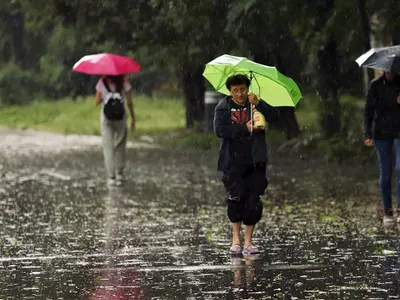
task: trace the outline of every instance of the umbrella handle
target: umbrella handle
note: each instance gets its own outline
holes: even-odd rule
[[[249,133],[253,134],[253,129],[254,131],[253,124],[253,104],[251,104],[250,107],[250,112],[251,128],[251,132]]]
[[[253,125],[253,104],[250,104],[250,120],[252,121],[251,124],[251,134],[253,134],[253,128],[254,130]],[[250,71],[250,84],[253,78],[253,73],[254,72]]]

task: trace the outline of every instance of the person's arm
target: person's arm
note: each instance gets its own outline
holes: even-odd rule
[[[258,98],[254,93],[249,93],[248,98],[250,103],[254,105],[257,110],[264,115],[265,118],[268,123],[274,123],[279,121],[279,115],[278,110],[274,107],[273,107],[264,101],[259,99]]]
[[[135,116],[133,103],[131,93],[131,91],[129,91],[125,93],[126,101],[131,118],[131,122],[130,129],[132,132],[135,130]]]
[[[376,88],[374,84],[372,83],[369,87],[365,104],[364,115],[364,129],[364,141],[367,146],[371,146],[372,144],[372,125],[375,113],[376,107]]]
[[[95,102],[96,106],[102,104],[103,100],[102,94],[101,92],[104,87],[103,80],[103,78],[97,82],[95,89],[96,89]]]
[[[268,123],[275,123],[279,121],[279,116],[278,111],[279,110],[274,107],[273,107],[264,101],[262,100],[260,100],[258,104],[258,105],[255,106],[256,109],[263,114],[265,118]]]
[[[224,108],[219,105],[218,104],[215,110],[213,125],[214,123],[214,131],[217,137],[219,138],[238,139],[249,135],[250,130],[249,130],[251,122],[250,120],[247,124],[232,124],[230,119],[230,115],[228,109]]]
[[[102,102],[103,101],[101,93],[98,91],[96,91],[95,99],[95,103],[96,105],[100,105]]]

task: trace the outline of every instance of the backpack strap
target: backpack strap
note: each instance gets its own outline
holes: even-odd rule
[[[109,93],[111,93],[112,92],[106,80],[104,79],[102,80],[104,85]]]
[[[104,80],[102,80],[104,85],[109,93],[118,93],[122,95],[123,93],[124,88],[122,85],[122,89],[121,91],[117,91],[113,92],[110,88],[106,80],[102,79]]]

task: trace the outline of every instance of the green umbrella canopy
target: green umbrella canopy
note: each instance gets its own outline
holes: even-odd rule
[[[263,65],[252,61],[244,57],[238,57],[225,54],[207,63],[203,75],[212,85],[218,92],[229,96],[230,94],[225,85],[227,78],[233,75],[242,74],[247,75],[251,80],[250,91],[257,95],[272,106],[294,106],[299,102],[302,97],[300,89],[292,79],[287,77],[282,74],[274,67]]]

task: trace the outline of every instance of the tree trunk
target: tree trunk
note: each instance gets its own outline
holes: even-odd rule
[[[279,125],[283,130],[287,139],[290,139],[298,137],[300,133],[300,128],[296,118],[295,111],[295,107],[278,107],[279,115]],[[283,58],[279,51],[275,51],[276,65],[280,72],[286,75],[287,71],[284,58]]]
[[[13,50],[17,64],[23,69],[26,67],[26,53],[24,43],[24,32],[25,34],[24,25],[24,13],[19,9],[15,9],[8,17],[8,33],[10,37],[11,43],[12,41]]]
[[[193,68],[187,67],[183,68],[182,80],[183,86],[184,97],[186,112],[186,128],[193,128],[197,122],[201,122],[203,118],[204,110],[204,97],[205,89],[204,80],[202,75],[203,71],[203,66]]]
[[[198,66],[193,73],[192,79],[192,83],[194,96],[196,100],[196,108],[195,121],[200,122],[204,121],[203,120],[205,107],[204,101],[205,89],[206,91],[203,74],[204,68],[203,66]]]
[[[318,90],[321,101],[320,110],[320,123],[325,137],[330,138],[341,130],[340,114],[340,105],[338,95],[339,82],[338,63],[337,47],[332,34],[330,35],[325,43],[318,52],[318,74],[319,79]]]
[[[394,45],[398,45],[400,42],[400,38],[399,34],[400,26],[399,22],[397,22],[397,18],[399,13],[399,6],[397,2],[399,0],[392,0],[391,5],[391,13],[392,11],[391,18],[391,23],[393,24],[392,33],[392,44]]]
[[[359,16],[361,31],[362,34],[364,51],[368,51],[371,47],[371,43],[370,39],[371,31],[370,24],[366,8],[366,0],[357,0],[357,5]],[[368,68],[367,70],[363,69],[364,74],[364,92],[366,95],[368,88],[369,83],[374,77],[374,72],[373,70]]]

